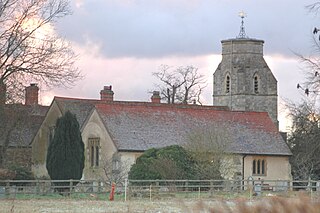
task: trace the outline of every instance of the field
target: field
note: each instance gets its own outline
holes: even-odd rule
[[[313,199],[312,202],[308,197],[302,196],[292,198],[278,197],[262,197],[251,199],[199,199],[184,199],[158,200],[152,201],[145,199],[125,202],[123,201],[116,201],[96,200],[95,198],[89,199],[76,199],[72,198],[58,199],[55,198],[51,199],[4,199],[0,200],[0,212],[7,213],[23,213],[27,212],[42,213],[47,213],[84,212],[82,213],[105,212],[107,213],[112,212],[118,213],[125,212],[144,212],[148,213],[185,212],[204,212],[221,213],[225,212],[254,213],[260,212],[303,213],[320,213],[320,200]]]
[[[109,201],[110,188],[103,185],[87,181],[74,187],[70,187],[70,190],[57,192],[57,187],[49,181],[9,182],[4,182],[0,188],[0,213],[23,213],[27,212],[44,213],[64,213],[69,212],[98,213],[111,212],[119,213],[123,212],[170,213],[178,212],[185,213],[201,212],[222,213],[228,212],[245,213],[301,213],[320,213],[320,188],[317,182],[304,181],[297,189],[293,183],[279,184],[270,182],[266,183],[260,188],[247,185],[240,185],[244,182],[236,182],[241,184],[236,186],[233,182],[227,182],[223,184],[222,180],[215,182],[211,181],[167,181],[161,182],[158,180],[153,182],[130,182],[126,189],[118,185],[114,201]],[[66,187],[72,186],[72,184],[67,184]]]
[[[112,202],[108,201],[94,200],[14,200],[16,201],[8,200],[0,200],[0,206],[1,212],[22,212],[32,212],[36,213],[53,212],[51,213],[60,212],[81,212],[85,213],[96,212],[113,212],[117,213],[124,212],[185,212],[184,209],[188,208],[176,201],[169,202],[167,201],[160,201],[155,202],[145,201],[134,201],[130,202],[116,201]]]

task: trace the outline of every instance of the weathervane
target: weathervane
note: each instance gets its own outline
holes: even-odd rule
[[[241,21],[240,32],[238,36],[236,37],[240,39],[248,38],[246,35],[245,31],[244,22],[244,18],[247,16],[245,12],[241,11],[240,13],[239,11],[239,16],[242,20]]]

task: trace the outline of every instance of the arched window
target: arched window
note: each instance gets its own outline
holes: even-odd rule
[[[100,150],[100,138],[89,138],[88,141],[89,154],[90,164],[91,167],[99,167],[100,163],[99,164],[100,156],[99,158]]]
[[[254,159],[252,162],[252,174],[255,175],[266,175],[266,161],[267,160],[259,158],[261,159]]]
[[[91,156],[91,167],[95,166],[94,165],[94,159],[95,161],[94,156],[94,146],[91,146],[90,154]]]
[[[95,162],[95,166],[98,167],[99,165],[99,147],[97,144],[96,148],[95,152],[96,150],[96,153],[95,158],[96,156]]]
[[[226,89],[226,93],[229,93],[230,91],[230,77],[228,74],[226,77],[226,83],[225,84],[226,88],[224,89]]]
[[[261,174],[265,174],[265,160],[262,160],[261,167]]]
[[[254,83],[253,81],[254,89],[254,93],[257,93],[255,94],[259,93],[259,78],[256,74],[254,77]]]

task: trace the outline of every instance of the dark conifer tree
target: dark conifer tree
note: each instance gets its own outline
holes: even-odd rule
[[[78,122],[75,115],[68,111],[64,115],[57,120],[56,124],[55,133],[53,138],[49,145],[47,154],[46,165],[49,175],[52,180],[67,180],[72,179],[77,180],[81,179],[84,166],[84,143],[83,143]]]

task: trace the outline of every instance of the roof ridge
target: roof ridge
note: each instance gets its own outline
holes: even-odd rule
[[[252,111],[230,110],[228,106],[207,105],[184,104],[175,104],[161,103],[157,103],[142,101],[107,101],[98,99],[76,98],[67,97],[55,96],[54,99],[59,101],[59,99],[62,100],[78,101],[91,102],[96,102],[94,103],[93,103],[96,107],[108,105],[113,105],[134,106],[141,106],[154,107],[158,107],[172,109],[192,109],[207,110],[228,111],[232,112],[233,113],[242,113],[247,115],[250,114],[268,114],[268,112]]]
[[[148,102],[130,101],[111,101],[107,102],[103,101],[96,104],[94,105],[99,106],[109,105],[136,106],[154,107],[169,108],[174,108],[197,109],[213,109],[217,110],[230,111],[228,107],[226,106],[221,106],[205,105],[181,104],[177,104],[157,103]]]
[[[56,100],[59,99],[68,100],[72,100],[87,101],[102,101],[99,99],[94,99],[82,98],[78,98],[66,97],[58,96],[54,96],[55,101]]]

